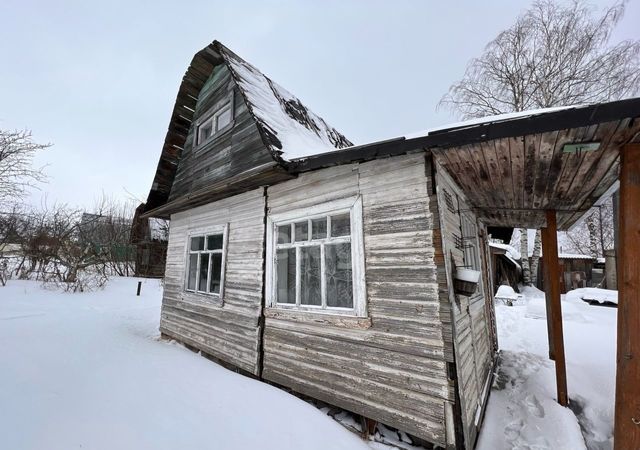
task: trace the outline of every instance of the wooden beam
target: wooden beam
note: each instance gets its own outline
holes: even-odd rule
[[[640,144],[629,144],[623,147],[621,157],[619,212],[619,252],[618,281],[619,299],[617,321],[617,361],[614,442],[614,450],[640,449],[640,275],[640,203]]]
[[[547,320],[551,325],[551,329],[552,339],[550,347],[550,353],[552,348],[555,359],[557,394],[557,400],[563,406],[567,406],[569,401],[567,391],[566,366],[565,361],[560,287],[557,237],[557,228],[556,213],[553,209],[546,211],[547,226],[542,231],[542,243],[543,261],[546,277],[545,276],[546,295],[548,296],[550,315],[547,316]]]

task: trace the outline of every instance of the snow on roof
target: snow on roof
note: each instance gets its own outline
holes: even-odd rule
[[[439,132],[455,129],[465,128],[482,124],[487,124],[500,122],[515,119],[529,117],[569,109],[577,109],[588,105],[581,104],[577,105],[563,106],[535,109],[525,111],[506,113],[490,116],[486,116],[453,123],[405,135],[404,138],[409,139],[423,137]]]
[[[295,96],[260,72],[258,69],[223,46],[219,47],[236,80],[238,85],[246,100],[251,111],[268,140],[267,144],[285,160],[304,157],[337,149],[348,147],[354,145],[348,139],[319,116],[310,110]]]
[[[595,259],[591,256],[589,255],[570,253],[559,253],[558,257],[561,259],[586,259],[590,260]]]

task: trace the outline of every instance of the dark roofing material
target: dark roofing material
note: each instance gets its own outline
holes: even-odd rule
[[[352,147],[328,153],[323,153],[291,161],[288,168],[292,172],[302,172],[347,163],[403,154],[415,150],[435,148],[445,148],[509,137],[521,136],[586,126],[628,118],[640,118],[640,98],[628,99],[542,113],[492,122],[489,117],[487,122],[467,126],[463,125],[431,131],[425,136],[407,139],[402,137]]]

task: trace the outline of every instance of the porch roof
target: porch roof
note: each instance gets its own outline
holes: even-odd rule
[[[463,190],[474,210],[487,225],[498,226],[539,228],[546,225],[544,210],[552,209],[557,211],[558,229],[567,229],[592,208],[603,195],[615,188],[619,170],[621,145],[640,141],[640,97],[625,100],[582,106],[520,113],[514,116],[491,117],[427,132],[421,136],[409,138],[403,137],[313,156],[293,162],[289,170],[302,171],[355,161],[372,159],[425,149],[431,151],[439,165],[446,170]],[[588,143],[599,144],[594,146],[574,145]]]

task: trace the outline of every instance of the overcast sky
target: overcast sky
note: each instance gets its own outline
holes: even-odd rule
[[[264,72],[356,143],[380,140],[457,120],[446,111],[436,111],[436,105],[451,83],[460,78],[470,58],[480,55],[485,44],[513,22],[531,0],[467,1],[268,1],[106,1],[43,2],[4,0],[0,1],[0,129],[31,128],[36,141],[53,143],[36,161],[47,166],[50,182],[29,200],[37,204],[46,191],[49,203],[60,202],[87,208],[101,192],[124,199],[130,195],[145,200],[152,181],[180,81],[194,53],[216,38]],[[640,1],[633,0],[613,39],[639,38]],[[601,8],[612,1],[592,1]]]

